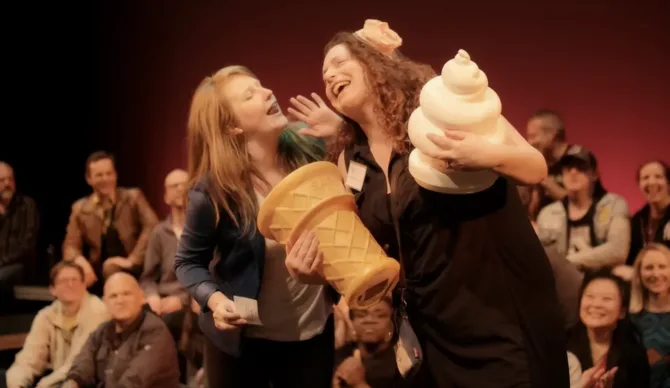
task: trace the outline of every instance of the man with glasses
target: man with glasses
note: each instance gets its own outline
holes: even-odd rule
[[[42,388],[59,386],[65,379],[72,363],[89,336],[101,323],[108,320],[109,316],[106,306],[98,297],[91,295],[87,292],[82,268],[72,262],[60,262],[52,268],[50,275],[50,291],[56,299],[52,304],[42,309],[35,318],[22,350],[17,355],[14,363],[6,373],[7,388],[18,388],[32,386]]]

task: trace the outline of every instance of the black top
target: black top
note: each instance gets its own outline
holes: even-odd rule
[[[648,204],[634,214],[631,220],[631,241],[629,253],[626,264],[633,265],[635,259],[643,247],[648,243],[652,242],[661,243],[670,248],[670,240],[666,231],[670,226],[670,206],[666,207],[663,215],[657,223],[655,230],[649,231],[650,225],[649,219],[650,217],[650,208]],[[654,238],[650,238],[652,234]]]
[[[392,155],[389,172],[393,192],[387,198],[385,175],[373,158],[366,140],[359,132],[359,142],[345,151],[346,165],[352,160],[368,166],[362,192],[355,192],[361,219],[381,245],[389,244],[389,256],[399,257],[394,231],[389,212],[398,219],[401,249],[406,273],[408,310],[412,324],[424,348],[425,360],[420,376],[430,375],[427,385],[443,387],[459,386],[480,388],[522,386],[532,383],[533,387],[568,387],[569,383],[564,331],[551,268],[544,250],[533,229],[513,183],[500,177],[489,190],[469,195],[449,195],[428,191],[418,186],[408,171],[408,155]]]
[[[210,341],[225,353],[235,356],[240,355],[241,333],[239,329],[219,331],[214,325],[212,313],[207,306],[207,301],[214,292],[219,291],[232,300],[235,295],[253,299],[257,299],[260,289],[265,258],[265,238],[258,232],[244,235],[224,210],[220,207],[218,224],[216,219],[217,211],[209,194],[207,181],[203,180],[189,190],[185,224],[179,242],[174,263],[176,275],[179,281],[201,306],[202,312],[199,316],[200,328]]]
[[[605,369],[609,370],[614,367],[618,368],[613,381],[613,388],[649,388],[651,372],[646,351],[640,340],[638,332],[628,318],[620,320],[612,336],[612,342],[606,356]],[[594,367],[589,339],[585,327],[578,324],[570,337],[568,344],[568,350],[578,358],[583,372]]]
[[[379,352],[363,358],[363,367],[365,370],[365,382],[372,388],[395,388],[404,387],[403,383],[403,379],[397,366],[393,346],[390,346]],[[335,350],[335,370],[346,359],[354,355],[354,351],[357,345],[351,342]]]

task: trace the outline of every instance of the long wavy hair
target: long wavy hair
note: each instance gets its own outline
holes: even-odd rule
[[[412,61],[397,52],[391,57],[383,54],[351,33],[347,32],[339,32],[325,45],[324,56],[331,48],[343,43],[348,49],[352,57],[362,65],[367,85],[374,98],[373,110],[377,117],[381,126],[393,140],[393,146],[395,151],[401,154],[409,152],[411,145],[407,133],[407,123],[411,114],[419,105],[419,98],[420,92],[425,83],[436,75],[435,71],[428,65]],[[360,132],[360,127],[352,120],[345,117],[350,125],[340,131],[336,137],[329,142],[328,147],[329,159],[336,160],[342,150],[354,143]]]
[[[235,224],[245,234],[255,230],[255,220],[259,208],[252,182],[254,178],[270,187],[258,169],[252,164],[245,145],[244,134],[235,134],[236,119],[233,114],[230,104],[223,96],[222,89],[232,77],[242,75],[248,76],[258,79],[250,70],[242,66],[228,66],[203,80],[194,93],[191,104],[187,128],[189,186],[204,180],[207,185],[207,189],[217,211],[217,224],[221,208],[225,211]],[[294,124],[287,127],[280,136],[278,148],[281,167],[287,173],[311,162],[323,159],[324,153],[324,146],[317,141],[298,134],[299,124]]]
[[[656,251],[661,253],[666,259],[670,266],[670,249],[661,243],[650,243],[641,249],[636,258],[633,265],[633,278],[631,284],[631,296],[629,310],[631,314],[640,313],[645,307],[649,299],[649,292],[642,283],[641,276],[641,268],[643,259],[649,252]]]

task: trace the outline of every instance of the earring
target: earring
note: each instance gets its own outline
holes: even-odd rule
[[[386,342],[390,342],[393,336],[393,331],[389,331],[386,337]]]

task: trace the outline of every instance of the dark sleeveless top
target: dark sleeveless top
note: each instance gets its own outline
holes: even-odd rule
[[[345,150],[346,169],[352,160],[368,167],[362,191],[354,191],[361,219],[382,246],[388,246],[387,254],[398,259],[401,249],[406,275],[408,311],[413,326],[424,348],[425,361],[415,386],[430,387],[517,387],[568,388],[569,384],[565,336],[551,268],[546,254],[533,229],[513,182],[503,178],[498,179],[492,187],[482,192],[468,195],[449,195],[428,191],[417,185],[408,171],[408,155],[392,155],[389,171],[392,193],[386,196],[386,181],[383,171],[375,162],[365,138],[359,134],[359,142]],[[398,245],[391,217],[397,217],[399,226],[401,248]]]

